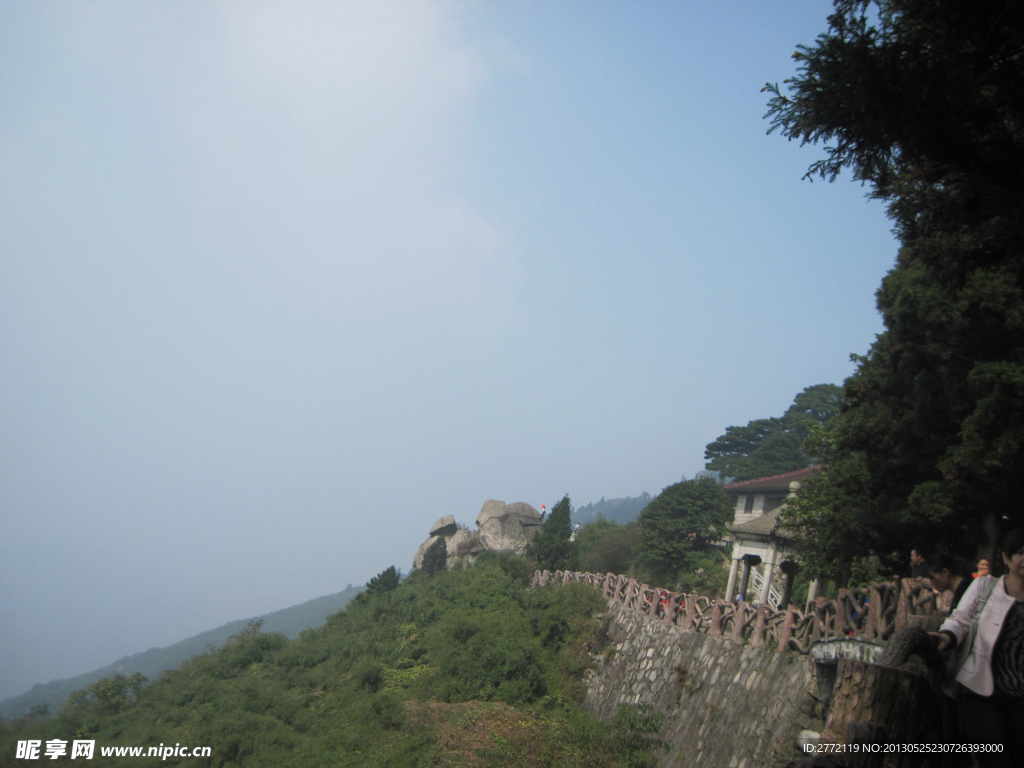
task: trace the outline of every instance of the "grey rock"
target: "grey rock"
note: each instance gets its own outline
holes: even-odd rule
[[[476,520],[481,542],[486,550],[498,552],[512,552],[522,555],[526,553],[529,542],[542,526],[542,518],[539,512],[529,504],[518,502],[507,505],[503,501],[488,500],[484,504]]]
[[[430,536],[450,536],[456,533],[457,527],[454,516],[451,513],[440,518],[435,522],[430,531]]]
[[[451,536],[446,538],[447,552],[447,566],[449,570],[463,563],[469,564],[475,560],[475,556],[485,550],[478,534],[464,529],[459,529]]]
[[[476,524],[478,528],[482,527],[487,521],[494,517],[500,517],[504,512],[506,506],[504,501],[486,500],[476,520]]]
[[[427,550],[437,539],[438,537],[434,536],[430,536],[420,545],[414,558],[413,562],[413,566],[416,570],[422,568],[423,560],[425,554]]]

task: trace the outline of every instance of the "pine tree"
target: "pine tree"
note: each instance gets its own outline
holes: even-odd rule
[[[422,569],[425,574],[431,576],[438,572],[444,571],[447,566],[447,542],[443,536],[438,536],[431,546],[427,549],[423,556]]]
[[[370,594],[387,592],[396,589],[400,583],[400,577],[394,565],[390,567],[371,579],[366,585],[366,592]]]
[[[895,265],[876,296],[886,328],[844,386],[844,407],[836,427],[834,449],[820,493],[822,519],[843,519],[858,532],[842,555],[866,548],[897,563],[908,539],[962,550],[994,537],[999,515],[1009,527],[1023,522],[1016,492],[1024,472],[1024,131],[1024,5],[1014,0],[982,0],[968,5],[954,0],[836,0],[828,32],[797,50],[798,74],[786,82],[788,92],[769,84],[771,129],[803,143],[824,143],[825,155],[807,173],[832,180],[845,168],[870,186],[872,195],[886,202],[902,245]]]
[[[755,420],[742,427],[732,426],[726,428],[726,433],[707,445],[705,453],[707,471],[719,471],[723,477],[745,480],[790,472],[805,468],[815,463],[817,458],[804,450],[809,426],[825,423],[838,413],[841,389],[834,384],[822,384],[806,388],[796,396],[793,403],[782,417]]]
[[[571,533],[571,503],[567,494],[564,498],[553,506],[541,530],[532,541],[531,549],[540,569],[553,571],[575,568],[575,545],[570,541]]]

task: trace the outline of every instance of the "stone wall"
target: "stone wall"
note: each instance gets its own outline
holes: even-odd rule
[[[667,717],[660,737],[671,746],[662,759],[661,766],[708,766],[716,768],[761,768],[799,757],[795,743],[802,730],[822,731],[823,705],[817,700],[811,660],[798,654],[742,645],[729,639],[684,630],[641,615],[612,600],[605,625],[608,642],[601,663],[589,681],[585,707],[602,718],[612,717],[620,704],[650,705]]]

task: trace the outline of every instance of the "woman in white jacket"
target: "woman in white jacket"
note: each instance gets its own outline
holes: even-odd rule
[[[1024,528],[1016,528],[1008,534],[1003,543],[1003,558],[1009,571],[992,588],[979,616],[978,628],[970,654],[955,677],[961,686],[958,702],[970,744],[1003,744],[1002,752],[981,752],[976,755],[980,768],[1024,767]],[[987,576],[975,579],[950,617],[941,625],[939,649],[944,650],[965,640],[976,609],[993,577]]]

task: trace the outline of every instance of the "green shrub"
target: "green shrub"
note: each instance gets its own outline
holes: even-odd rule
[[[400,577],[394,565],[372,578],[366,585],[367,589],[366,594],[378,594],[391,591],[398,588],[400,581]]]
[[[426,575],[431,576],[440,571],[446,570],[447,564],[447,544],[444,537],[438,536],[431,546],[427,550],[424,554],[422,565],[422,570]]]
[[[571,532],[571,502],[567,494],[551,510],[539,534],[535,536],[530,546],[531,553],[536,560],[539,569],[552,571],[573,569],[576,565],[576,549],[574,543],[570,542]]]
[[[641,577],[650,584],[669,587],[681,574],[699,569],[699,561],[707,557],[709,553],[721,551],[712,544],[720,540],[725,524],[732,516],[732,503],[728,495],[714,479],[704,478],[697,480],[680,482],[665,488],[642,512],[639,521],[636,566]]]
[[[625,574],[629,572],[635,553],[638,531],[638,523],[630,523],[624,526],[614,524],[590,544],[590,550],[581,557],[581,569],[587,572]],[[584,532],[594,523],[584,527]]]
[[[600,515],[597,520],[586,524],[577,532],[575,542],[578,555],[582,557],[593,550],[595,544],[606,534],[622,527],[619,523],[608,520]]]
[[[458,762],[435,737],[443,724],[417,714],[410,702],[485,702],[481,706],[515,706],[503,720],[511,730],[508,743],[523,745],[531,765],[612,767],[620,764],[641,765],[629,756],[646,745],[611,724],[602,724],[580,709],[581,682],[605,605],[598,591],[583,584],[528,590],[524,585],[531,565],[520,557],[482,556],[473,567],[408,579],[399,586],[386,570],[360,600],[294,641],[261,632],[258,625],[250,626],[222,648],[197,657],[145,687],[116,712],[88,700],[47,720],[25,718],[0,728],[0,754],[14,754],[18,739],[95,739],[98,746],[176,744],[212,746],[212,761],[167,759],[166,765],[268,765],[313,768],[332,766],[436,766]]]

